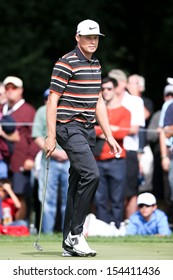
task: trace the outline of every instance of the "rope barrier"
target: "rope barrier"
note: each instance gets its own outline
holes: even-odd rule
[[[33,122],[17,122],[15,123],[3,122],[3,126],[33,126],[33,125]],[[159,133],[158,128],[154,129],[144,128],[140,127],[139,130],[140,131],[155,133],[158,133],[159,135],[160,131]],[[127,131],[130,129],[126,127],[121,127],[118,131]],[[36,126],[40,125],[39,123],[37,124],[36,122],[34,125],[38,125]],[[173,130],[169,130],[169,132],[172,132]],[[1,121],[0,124],[1,126]]]

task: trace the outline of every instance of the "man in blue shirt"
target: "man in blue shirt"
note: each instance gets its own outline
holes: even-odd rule
[[[165,111],[164,124],[164,129],[166,136],[166,137],[171,138],[169,137],[173,136],[173,103],[171,103],[167,108],[166,113]]]
[[[127,227],[126,235],[159,235],[164,236],[172,234],[168,223],[168,219],[165,213],[161,210],[157,209],[157,204],[156,199],[154,195],[146,192],[139,195],[137,201],[138,209],[129,219],[129,223]]]
[[[169,139],[170,143],[169,153],[170,161],[170,165],[168,177],[169,181],[170,191],[170,195],[171,207],[173,203],[173,101],[168,107],[165,113],[164,122],[164,128],[165,136]]]

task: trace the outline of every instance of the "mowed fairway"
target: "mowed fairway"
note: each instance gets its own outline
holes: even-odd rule
[[[146,237],[138,236],[109,238],[107,237],[88,237],[87,240],[91,248],[97,251],[97,256],[91,260],[173,260],[173,234],[169,237],[147,236]],[[0,235],[0,260],[56,260],[63,259],[61,260],[70,259],[84,259],[80,257],[67,258],[61,257],[62,250],[61,246],[62,238],[62,234],[55,234],[51,236],[49,235],[41,235],[39,243],[43,249],[43,251],[39,251],[32,245],[37,239],[37,235],[33,235],[28,237],[12,237]],[[86,259],[90,259],[92,258],[84,258]]]

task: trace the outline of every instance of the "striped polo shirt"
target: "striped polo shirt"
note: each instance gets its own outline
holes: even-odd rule
[[[64,123],[74,120],[82,122],[93,123],[95,122],[95,114],[96,104],[98,100],[101,84],[101,67],[99,61],[93,56],[89,61],[82,53],[77,46],[75,49],[58,60],[53,69],[50,87],[50,91],[60,95],[60,98],[57,107],[57,121]]]

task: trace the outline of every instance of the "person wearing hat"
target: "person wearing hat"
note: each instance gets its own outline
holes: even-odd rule
[[[56,146],[56,141],[66,152],[70,161],[70,166],[69,185],[63,235],[63,255],[96,256],[96,251],[91,249],[87,243],[82,233],[85,219],[99,182],[99,171],[93,154],[94,150],[96,137],[94,127],[97,118],[109,144],[112,153],[121,152],[121,148],[113,137],[107,116],[106,107],[101,94],[101,66],[94,54],[98,47],[99,41],[99,37],[104,36],[100,31],[99,24],[93,20],[87,19],[78,24],[75,37],[77,44],[74,50],[60,58],[55,64],[51,79],[50,92],[47,104],[47,137],[45,141],[45,152],[48,159]]]
[[[138,209],[129,219],[128,226],[127,225],[126,235],[157,235],[166,236],[171,234],[171,231],[169,227],[168,219],[165,213],[161,210],[157,209],[157,204],[156,199],[154,195],[148,192],[147,192],[140,194],[137,199],[137,203]]]
[[[2,104],[6,103],[7,99],[5,93],[5,88],[2,82],[0,82],[0,104]]]
[[[163,127],[164,117],[165,117],[165,113],[168,107],[173,101],[173,85],[169,84],[165,86],[163,90],[163,96],[164,102],[161,109],[161,114],[159,122],[159,126],[162,127]]]
[[[69,173],[68,174],[69,166],[69,161],[67,155],[63,149],[57,144],[56,148],[51,155],[50,159],[49,172],[46,191],[46,195],[44,205],[43,217],[42,228],[42,232],[47,234],[51,234],[54,232],[56,224],[57,209],[60,209],[60,213],[58,212],[59,217],[61,222],[60,227],[61,232],[63,228],[67,196],[68,185],[68,181]],[[46,89],[43,94],[43,98],[45,104],[38,108],[35,115],[33,124],[32,129],[32,136],[35,140],[36,143],[40,148],[42,152],[40,166],[38,173],[38,198],[41,204],[42,201],[44,188],[44,175],[46,167],[46,160],[44,150],[44,140],[47,134],[46,127],[46,105],[49,93],[49,89]]]
[[[173,136],[173,103],[171,103],[168,107],[165,113],[164,124],[164,131],[167,138],[169,138]]]
[[[2,112],[3,116],[11,116],[14,120],[16,124],[16,127],[19,133],[19,141],[14,143],[14,146],[12,154],[10,158],[9,167],[9,178],[11,179],[13,191],[17,196],[20,201],[21,205],[19,210],[16,215],[16,219],[20,220],[24,220],[28,222],[30,217],[30,199],[32,187],[31,184],[31,171],[34,165],[34,160],[37,153],[39,149],[34,141],[31,136],[31,125],[30,125],[33,121],[35,113],[35,108],[26,102],[23,97],[23,81],[19,77],[13,76],[9,76],[4,79],[3,84],[5,88],[6,98],[7,96],[7,102],[2,106],[0,111]]]

